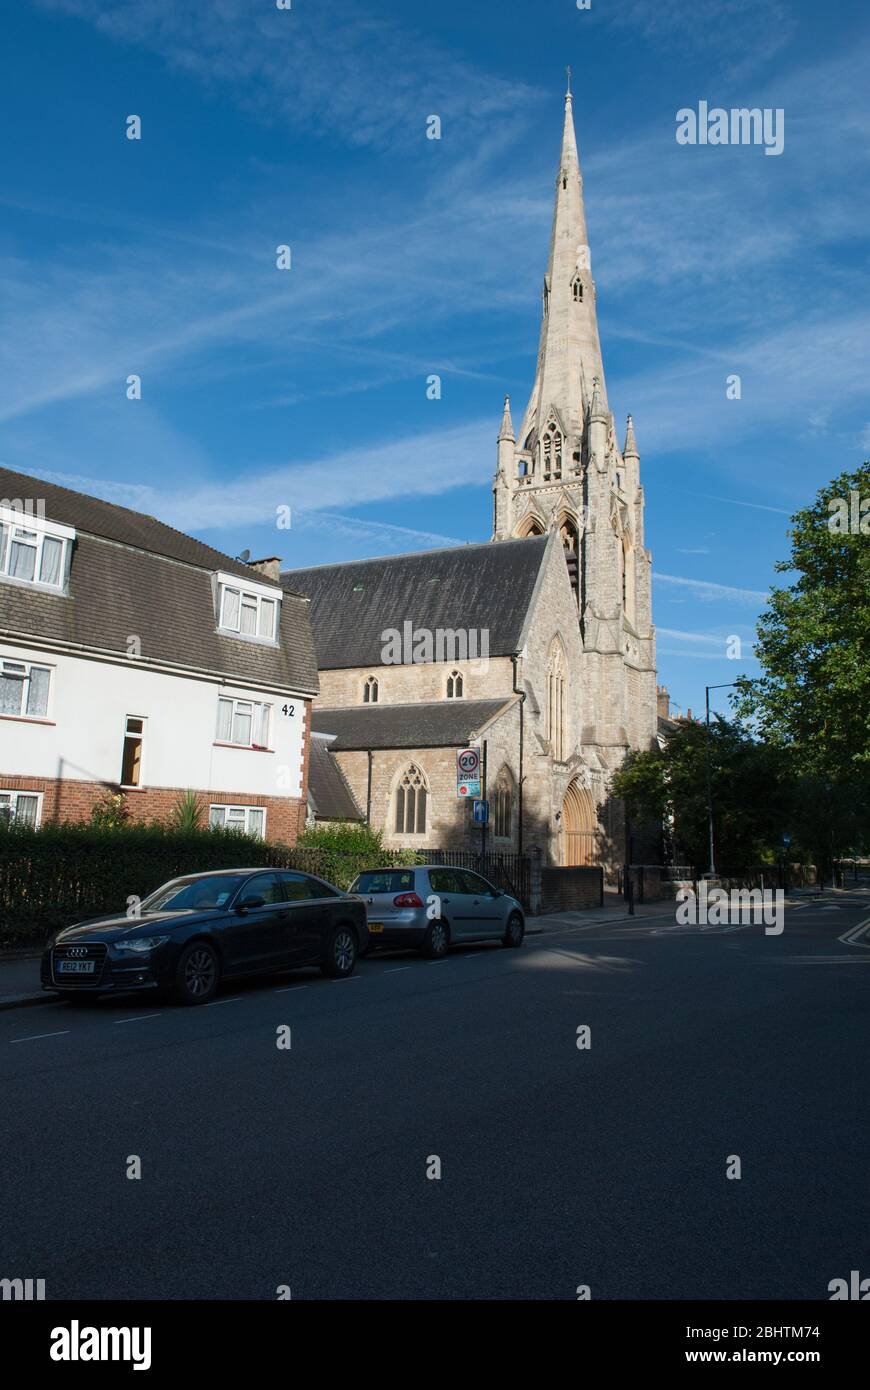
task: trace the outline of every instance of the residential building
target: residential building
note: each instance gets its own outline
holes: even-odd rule
[[[186,789],[196,791],[208,821],[293,844],[306,815],[310,707],[319,687],[307,599],[280,586],[275,560],[243,564],[147,515],[21,474],[0,468],[0,812],[31,824],[86,819],[107,795],[122,792],[134,820],[166,819]]]

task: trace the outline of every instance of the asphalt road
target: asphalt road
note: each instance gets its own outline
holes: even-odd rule
[[[45,1278],[47,1298],[275,1298],[282,1284],[305,1298],[575,1299],[578,1284],[590,1285],[592,1298],[827,1298],[830,1279],[870,1273],[868,1018],[870,934],[840,940],[870,916],[870,893],[810,899],[788,910],[782,936],[766,936],[761,927],[675,929],[672,919],[548,931],[516,952],[489,945],[455,951],[443,963],[398,956],[364,961],[350,981],[329,982],[307,971],[229,989],[210,1007],[189,1010],[115,998],[84,1009],[61,1004],[0,1013],[4,1169],[0,1202],[0,1277]],[[281,1024],[293,1030],[290,1050],[275,1046]],[[591,1048],[577,1049],[577,1028],[591,1027]],[[142,1179],[126,1177],[130,1155],[141,1158]],[[725,1177],[731,1155],[741,1160],[742,1178]],[[441,1159],[441,1179],[426,1178],[432,1155]]]

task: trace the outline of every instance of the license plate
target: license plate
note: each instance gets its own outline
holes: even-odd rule
[[[375,934],[384,932],[384,924],[380,922],[368,922],[368,931]]]
[[[59,973],[72,974],[85,974],[94,973],[95,962],[93,960],[85,961],[79,961],[61,960],[56,963],[56,968]]]

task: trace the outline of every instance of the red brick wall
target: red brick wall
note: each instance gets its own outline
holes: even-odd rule
[[[37,777],[6,775],[0,769],[0,789],[43,792],[42,823],[53,821],[87,822],[95,805],[119,790],[118,785],[69,779],[50,779]],[[295,844],[305,819],[305,798],[256,796],[249,793],[228,793],[203,790],[198,793],[206,809],[211,804],[220,804],[264,807],[266,811],[266,840]],[[133,822],[167,819],[185,788],[147,788],[124,793]]]

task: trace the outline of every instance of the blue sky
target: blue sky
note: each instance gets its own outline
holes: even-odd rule
[[[858,5],[797,0],[595,0],[587,12],[572,2],[411,5],[390,0],[294,0],[288,12],[265,0],[26,0],[2,17],[4,174],[0,190],[0,460],[152,513],[234,555],[245,547],[303,565],[489,538],[496,434],[506,391],[521,415],[532,383],[565,82],[570,62],[609,399],[621,429],[628,410],[635,419],[654,568],[660,675],[680,708],[703,706],[703,686],[757,671],[750,642],[776,560],[786,555],[788,519],[826,480],[870,454],[868,247],[870,15]],[[757,146],[677,146],[676,110],[710,104],[783,108],[786,145],[778,157]],[[292,271],[275,270],[275,246],[292,246]],[[126,400],[127,374],[142,375],[142,400]],[[125,139],[127,115],[142,117],[142,141]],[[725,377],[741,375],[742,399],[726,401]],[[292,530],[275,530],[276,507],[292,507]],[[425,139],[426,116],[441,116],[442,140]],[[428,374],[442,375],[442,399],[426,399]],[[742,661],[724,657],[730,635],[743,639]]]

